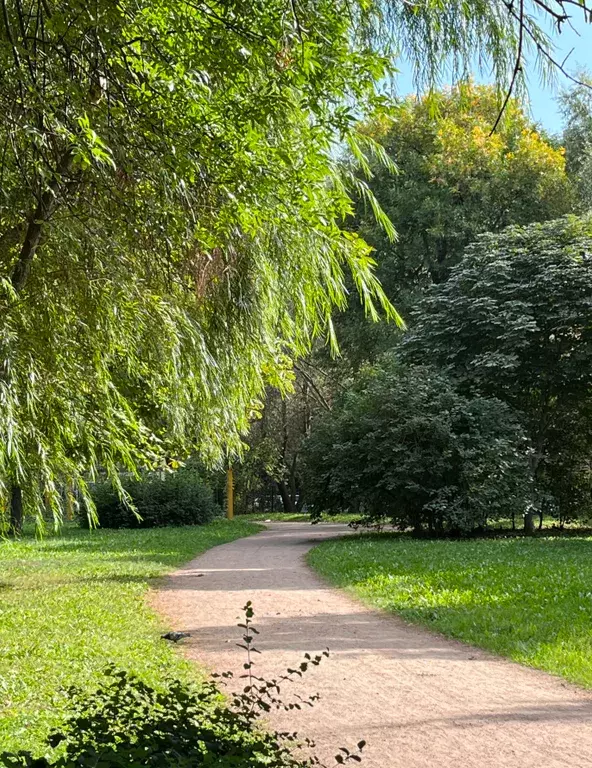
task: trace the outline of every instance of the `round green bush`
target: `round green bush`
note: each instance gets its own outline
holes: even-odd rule
[[[530,446],[516,417],[506,404],[493,398],[467,397],[458,392],[453,381],[441,372],[425,367],[404,366],[388,355],[377,364],[361,371],[352,385],[336,398],[331,412],[317,420],[304,446],[303,455],[307,481],[307,502],[312,513],[357,512],[369,521],[389,520],[402,530],[413,529],[416,534],[438,535],[468,533],[486,528],[490,522],[523,514],[530,498],[529,456]]]
[[[221,514],[219,506],[215,503],[213,491],[195,466],[185,466],[174,472],[160,473],[146,473],[139,479],[123,478],[123,486],[131,498],[135,507],[135,511],[121,500],[116,490],[110,482],[95,483],[91,489],[100,526],[106,528],[144,528],[170,526],[197,525],[205,524]],[[81,520],[83,525],[88,525],[88,515],[84,512]]]

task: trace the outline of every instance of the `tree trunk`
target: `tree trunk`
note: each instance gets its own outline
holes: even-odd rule
[[[278,481],[277,484],[278,488],[282,501],[283,507],[283,511],[288,514],[291,514],[295,512],[295,508],[290,494],[287,486],[284,481]]]
[[[10,280],[16,293],[21,293],[27,281],[32,263],[41,241],[44,227],[57,209],[59,202],[58,193],[63,176],[69,173],[72,167],[74,157],[71,150],[67,150],[59,161],[53,178],[39,200],[27,223],[25,237],[11,275]],[[22,489],[18,484],[14,484],[11,491],[10,510],[10,535],[18,535],[22,532],[23,520]]]
[[[299,488],[298,493],[298,499],[296,504],[296,508],[297,512],[301,512],[304,506],[305,500],[304,494],[302,488]]]
[[[290,469],[289,485],[290,489],[290,495],[292,503],[293,508],[297,510],[297,481],[296,474],[297,460],[298,454],[296,453],[293,458]]]
[[[536,532],[535,521],[535,516],[537,513],[536,509],[531,509],[525,513],[524,518],[524,529],[525,535],[529,536],[533,536]]]
[[[543,457],[543,450],[545,442],[545,431],[542,425],[544,420],[541,415],[541,425],[534,443],[534,451],[530,460],[530,473],[532,478],[533,488],[533,502],[529,506],[524,516],[524,532],[526,536],[532,536],[536,533],[535,516],[539,515],[540,524],[539,528],[542,527],[542,501],[537,491],[537,476],[540,462]]]
[[[23,520],[22,491],[20,485],[12,485],[10,505],[10,531],[11,535],[16,536],[22,534]]]
[[[16,292],[20,292],[25,286],[33,259],[41,241],[44,226],[52,216],[59,204],[58,192],[63,176],[71,171],[74,155],[69,149],[62,157],[58,163],[54,177],[39,200],[36,208],[29,219],[23,244],[11,276],[11,282]]]

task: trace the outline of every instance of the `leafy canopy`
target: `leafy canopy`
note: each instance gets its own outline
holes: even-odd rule
[[[405,358],[416,363],[428,361],[453,375],[464,391],[498,398],[510,405],[519,416],[532,442],[531,473],[541,486],[573,514],[574,503],[589,487],[588,457],[590,450],[589,422],[592,378],[592,226],[589,218],[567,217],[554,221],[482,236],[470,248],[447,282],[433,288],[418,305],[412,331],[401,346]]]
[[[508,401],[519,410],[534,414],[538,406],[553,409],[576,402],[588,393],[592,374],[592,283],[592,221],[588,218],[567,217],[552,222],[508,229],[502,233],[482,235],[466,252],[465,259],[454,269],[447,283],[432,288],[418,305],[412,331],[402,347],[408,358],[417,361],[430,359],[473,388]]]
[[[394,174],[376,165],[371,188],[399,232],[397,242],[391,243],[383,237],[374,220],[360,209],[359,231],[376,247],[380,273],[393,296],[446,280],[452,266],[461,259],[464,248],[482,232],[500,230],[511,224],[523,224],[555,218],[571,210],[573,194],[566,174],[563,150],[554,147],[530,120],[516,100],[510,100],[497,130],[491,134],[499,109],[499,99],[494,87],[469,84],[449,90],[439,91],[423,98],[408,97],[398,106],[392,121],[382,119],[366,126],[366,131],[383,146],[398,168]]]
[[[402,528],[413,527],[417,534],[428,528],[431,533],[469,531],[488,522],[523,510],[528,490],[528,444],[521,429],[509,408],[498,400],[480,397],[468,398],[460,394],[446,376],[430,368],[402,366],[389,356],[378,364],[361,371],[350,388],[336,402],[332,412],[315,423],[304,449],[309,478],[308,497],[314,513],[345,511],[357,512],[371,520],[389,519]]]
[[[366,124],[362,129],[382,146],[397,167],[393,170],[372,160],[369,187],[397,230],[397,240],[390,240],[378,225],[370,207],[360,198],[357,205],[354,228],[374,249],[378,276],[387,294],[407,321],[418,298],[432,283],[446,280],[452,267],[460,261],[465,247],[484,231],[499,231],[511,224],[524,224],[556,218],[572,210],[575,203],[574,185],[566,172],[563,150],[554,146],[533,124],[515,99],[508,101],[502,120],[492,135],[492,129],[500,110],[495,87],[470,84],[435,92],[419,99],[410,97],[399,103],[391,118],[382,117]],[[362,362],[375,359],[397,342],[397,332],[386,326],[372,327],[366,322],[364,310],[353,297],[346,313],[336,315],[336,328],[347,360],[354,369]]]
[[[500,83],[509,83],[521,27],[535,25],[534,2],[518,20],[503,4],[471,0],[409,4],[362,0],[270,0],[248,2],[61,0],[2,0],[0,19],[0,423],[0,501],[7,501],[11,487],[22,488],[25,509],[38,515],[48,507],[59,521],[63,501],[60,489],[78,487],[91,507],[85,480],[103,465],[116,484],[119,466],[132,471],[198,450],[216,461],[234,446],[266,381],[280,384],[284,360],[304,352],[313,336],[331,333],[330,310],[345,303],[345,274],[350,272],[371,316],[378,305],[394,316],[373,274],[369,245],[342,225],[352,210],[351,189],[364,194],[384,226],[390,228],[368,188],[338,167],[334,145],[344,141],[364,166],[364,153],[385,153],[355,129],[355,121],[385,106],[381,91],[394,45],[405,49],[431,79],[452,59],[459,73],[477,54],[494,67]]]
[[[6,496],[10,482],[22,485],[29,510],[49,504],[59,518],[61,501],[56,481],[76,482],[85,492],[84,471],[104,466],[115,481],[118,466],[132,469],[196,449],[214,459],[237,440],[265,380],[278,383],[285,355],[302,353],[311,337],[327,331],[332,306],[343,302],[343,269],[351,270],[369,305],[376,299],[392,315],[371,272],[368,245],[339,226],[352,207],[347,190],[334,166],[330,142],[353,131],[347,100],[371,110],[377,97],[373,86],[386,72],[381,55],[364,54],[350,39],[350,22],[329,2],[302,7],[298,22],[282,2],[214,7],[173,2],[113,3],[39,3],[36,15],[21,22],[18,5],[8,8],[0,52],[2,70],[0,144],[4,147],[0,207],[0,360],[0,494]]]

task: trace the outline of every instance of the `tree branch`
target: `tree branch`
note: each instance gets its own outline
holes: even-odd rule
[[[326,399],[320,391],[311,376],[299,366],[295,363],[294,366],[295,370],[299,372],[311,387],[312,390],[315,396],[318,401],[327,411],[331,411],[331,407]]]
[[[555,59],[547,49],[541,43],[537,37],[529,27],[522,17],[521,26],[523,30],[533,42],[536,48],[538,53],[544,57],[559,71],[570,81],[577,85],[591,89],[592,85],[583,81],[572,75],[565,69],[564,65],[565,61],[561,63]],[[514,10],[512,2],[507,2],[504,0],[504,4],[509,12],[515,19],[520,21],[520,18]],[[592,12],[587,6],[574,2],[572,4],[576,5],[586,13],[591,14]],[[569,0],[558,0],[562,4],[571,2]]]
[[[69,149],[62,157],[59,162],[52,180],[41,196],[37,205],[28,222],[27,229],[20,253],[11,275],[11,282],[15,291],[20,292],[25,286],[35,254],[39,246],[44,226],[49,220],[58,206],[58,194],[62,176],[72,168],[73,154]]]
[[[524,36],[524,0],[520,0],[519,21],[519,35],[517,52],[515,64],[511,81],[505,98],[499,113],[489,135],[492,136],[495,132],[501,120],[512,94],[518,75],[522,68],[522,55]]]

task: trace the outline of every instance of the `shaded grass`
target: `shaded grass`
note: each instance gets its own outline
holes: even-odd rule
[[[449,541],[416,541],[400,535],[380,534],[324,542],[309,553],[309,562],[324,576],[338,586],[347,588],[369,604],[398,613],[406,620],[426,625],[443,633],[528,665],[560,675],[573,682],[592,688],[592,537],[586,537]]]
[[[161,638],[162,623],[149,607],[144,598],[151,581],[213,546],[256,532],[260,528],[250,522],[218,520],[206,526],[141,530],[89,531],[67,526],[61,534],[40,541],[28,536],[19,541],[0,541],[0,746],[6,750],[27,749],[38,750],[46,734],[62,721],[68,702],[66,689],[72,685],[92,689],[106,665],[113,662],[120,668],[132,671],[151,684],[157,684],[168,673],[184,679],[195,678],[195,670]]]
[[[286,513],[282,512],[266,513],[251,513],[238,515],[236,519],[244,520],[257,521],[290,522],[311,522],[310,515],[306,513]],[[360,518],[360,514],[348,514],[344,513],[330,516],[323,516],[318,523],[348,523]]]

